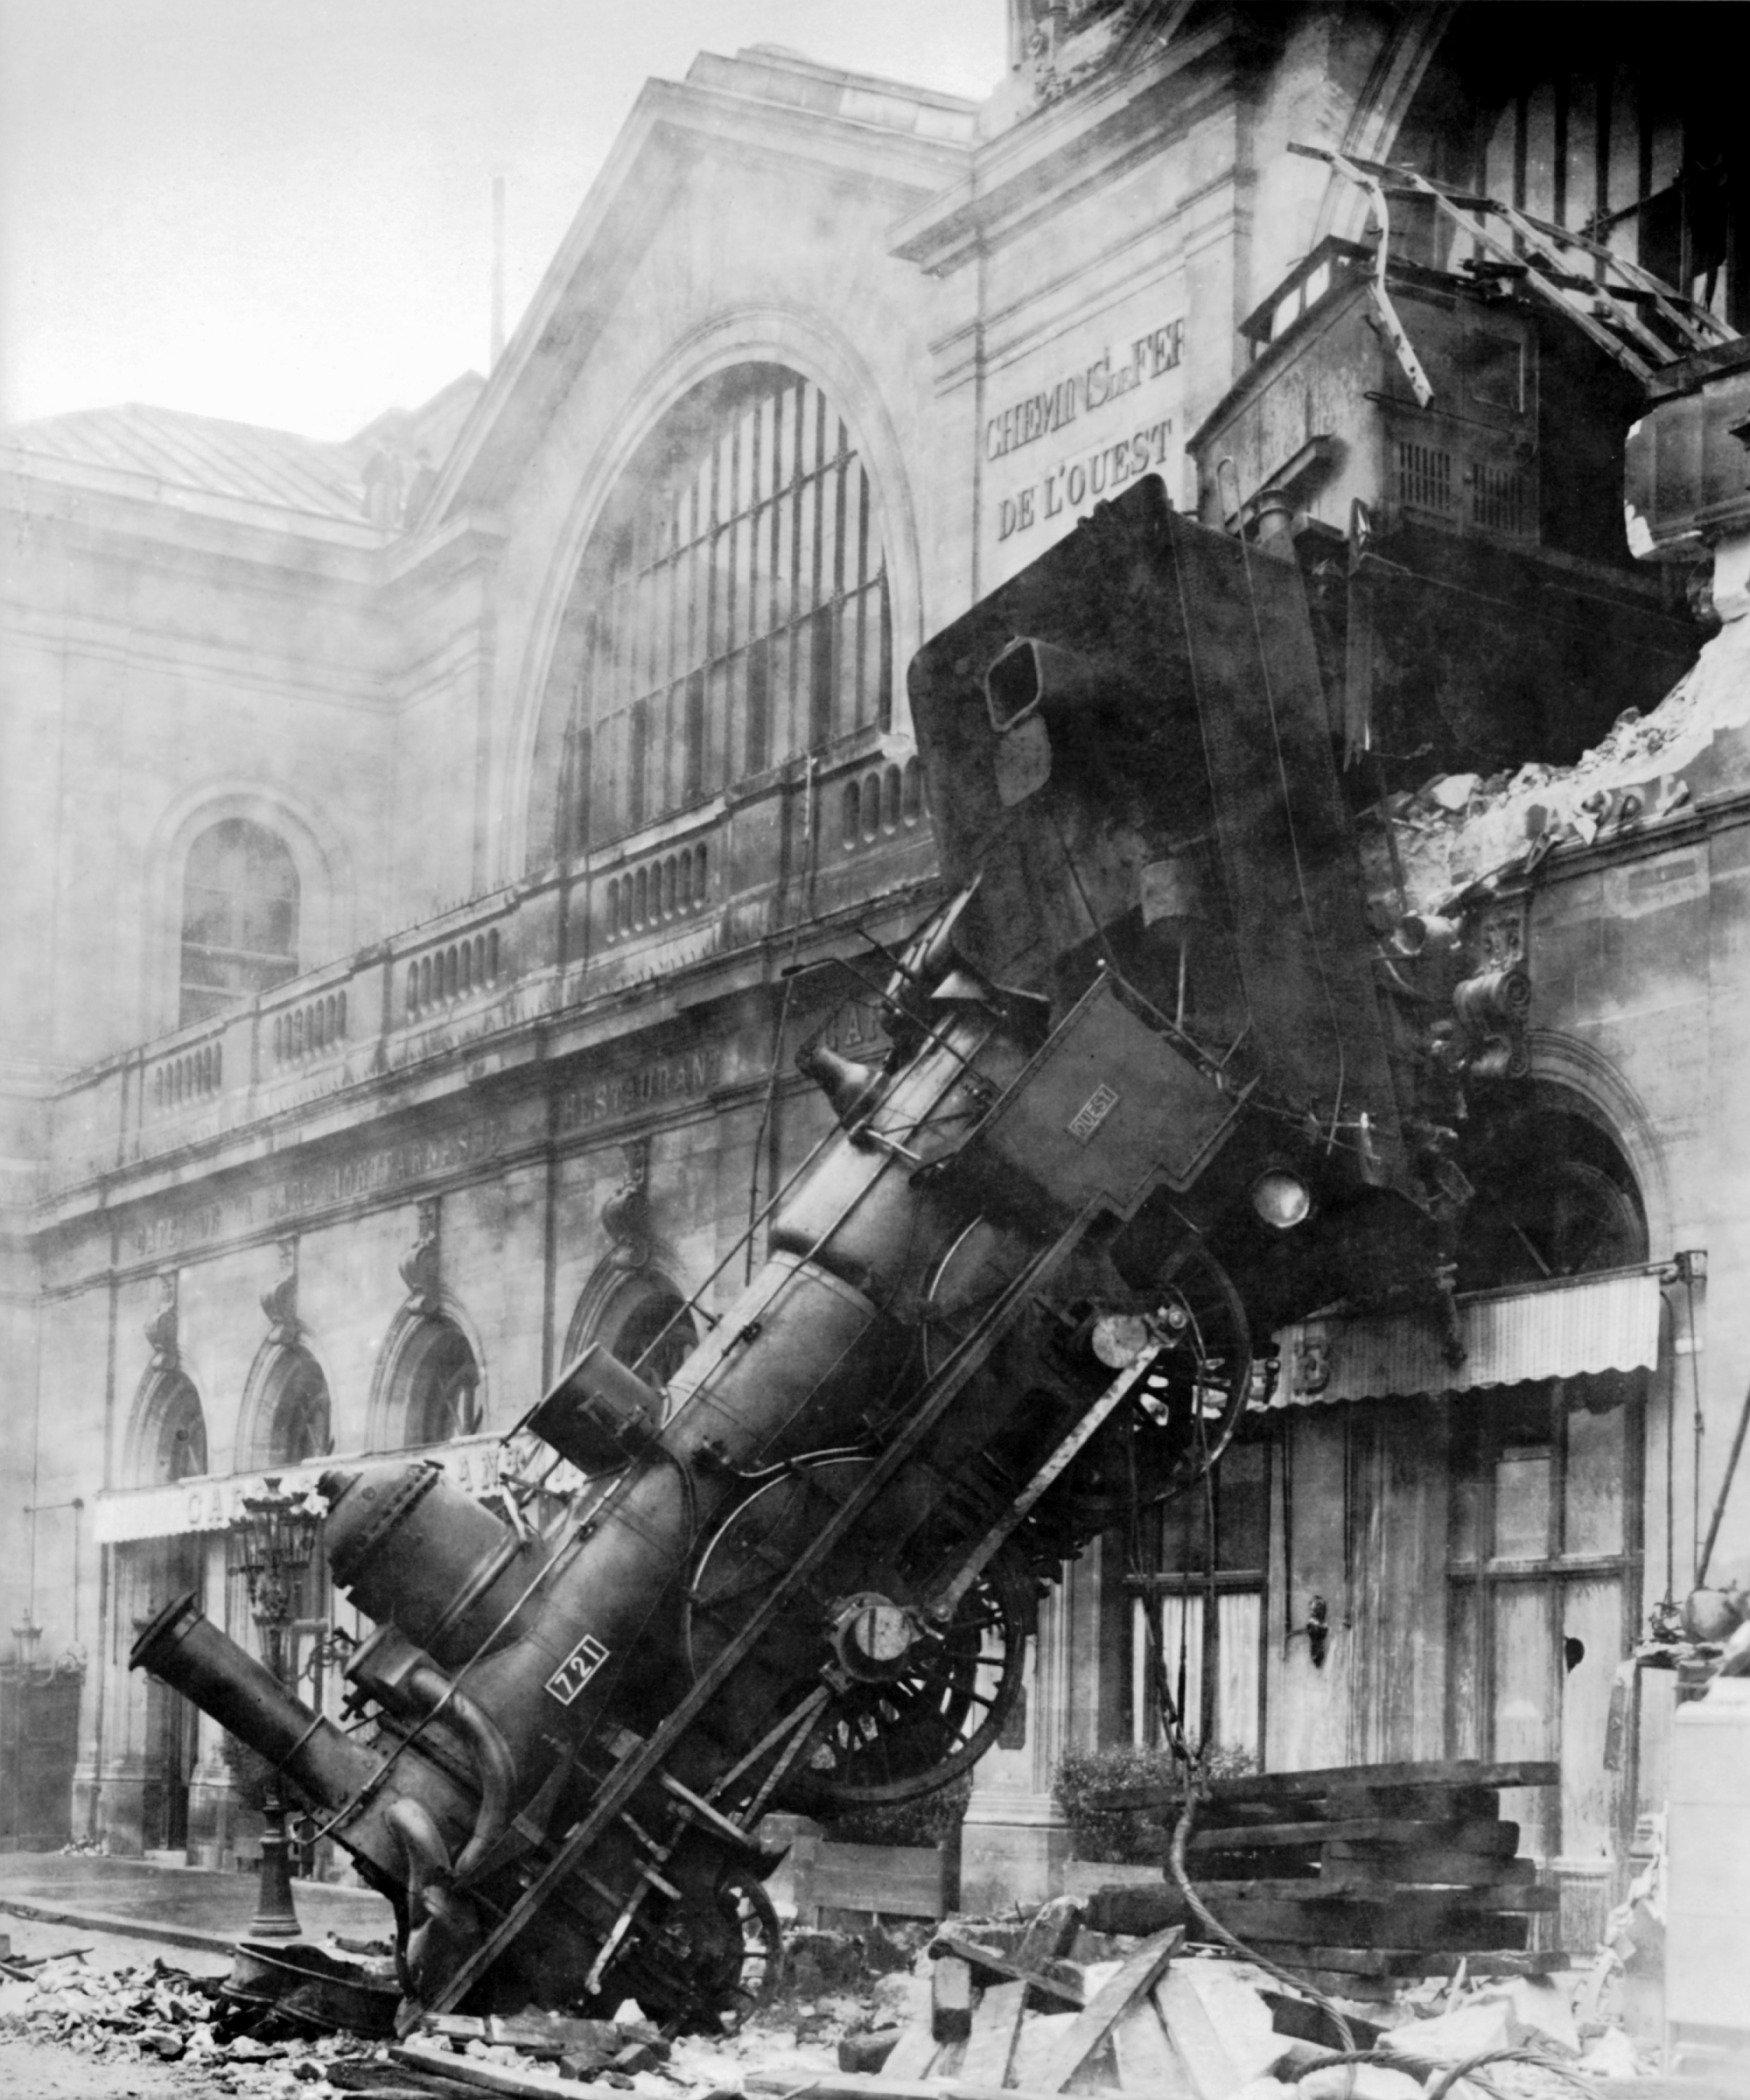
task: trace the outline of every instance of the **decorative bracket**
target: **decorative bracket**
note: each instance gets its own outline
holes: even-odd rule
[[[168,1271],[159,1278],[160,1302],[157,1312],[145,1323],[144,1334],[152,1350],[151,1369],[160,1372],[176,1369],[179,1364],[177,1271]]]
[[[618,1189],[609,1198],[601,1211],[601,1222],[611,1242],[610,1262],[621,1269],[634,1270],[644,1267],[653,1253],[648,1188],[650,1141],[647,1136],[627,1141],[621,1148],[625,1175]]]
[[[297,1343],[300,1331],[297,1303],[298,1287],[297,1240],[293,1238],[279,1243],[280,1274],[278,1280],[261,1298],[261,1304],[270,1326],[270,1338],[275,1343],[289,1348]]]
[[[433,1199],[418,1204],[415,1242],[400,1260],[399,1272],[409,1292],[411,1309],[422,1312],[432,1309],[438,1298],[440,1287],[440,1202]]]

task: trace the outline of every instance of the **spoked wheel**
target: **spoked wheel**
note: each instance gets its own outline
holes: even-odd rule
[[[1249,1327],[1242,1303],[1224,1268],[1195,1244],[1179,1252],[1146,1290],[1151,1327],[1168,1342],[1135,1396],[1092,1441],[1064,1483],[1069,1492],[1121,1513],[1136,1495],[1144,1501],[1166,1500],[1200,1480],[1217,1462],[1235,1434],[1245,1410],[1252,1365]]]
[[[970,1587],[945,1630],[912,1640],[893,1676],[856,1681],[832,1703],[808,1760],[808,1778],[826,1800],[839,1807],[898,1803],[925,1794],[966,1772],[1000,1734],[1020,1689],[1022,1655],[1031,1603],[1031,1585],[1018,1558],[1000,1552]]]
[[[994,1557],[967,1591],[946,1626],[934,1626],[922,1612],[925,1582],[953,1568],[953,1549],[929,1518],[926,1487],[902,1481],[880,1498],[823,1572],[798,1590],[721,1695],[716,1728],[755,1738],[823,1681],[833,1687],[781,1798],[811,1811],[918,1799],[967,1770],[1000,1733],[1019,1690],[1033,1591],[1023,1565],[1005,1550]],[[704,1670],[763,1601],[772,1582],[856,1488],[871,1462],[861,1458],[827,1458],[797,1467],[757,1491],[728,1518],[701,1555],[688,1596],[685,1634],[690,1668]]]
[[[716,1917],[709,1950],[697,1976],[723,2033],[734,2033],[774,1997],[780,1979],[782,1936],[777,1914],[765,1889],[750,1873],[733,1869],[719,1884],[715,1893]]]

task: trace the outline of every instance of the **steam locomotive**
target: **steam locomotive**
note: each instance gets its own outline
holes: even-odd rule
[[[824,1814],[921,1795],[966,1770],[1004,1725],[1041,1586],[1131,1503],[1167,1496],[1214,1465],[1248,1401],[1252,1336],[1354,1285],[1449,1307],[1451,1225],[1467,1192],[1452,1150],[1462,1088],[1512,1067],[1524,973],[1480,966],[1459,931],[1423,925],[1382,972],[1380,915],[1335,760],[1306,581],[1296,561],[1192,525],[1143,481],[927,645],[909,679],[949,901],[877,967],[887,1048],[878,1065],[850,1062],[817,1039],[801,1055],[836,1119],[766,1214],[764,1264],[659,1396],[634,1367],[587,1349],[520,1426],[577,1485],[543,1524],[537,1494],[497,1516],[418,1461],[332,1470],[321,1482],[332,1576],[377,1627],[346,1669],[363,1734],[312,1713],[183,1598],[145,1629],[132,1655],[276,1766],[397,1911],[409,2022],[423,2009],[640,2004],[655,2018],[708,2031],[744,2012],[778,1954],[759,1822],[774,1807]]]

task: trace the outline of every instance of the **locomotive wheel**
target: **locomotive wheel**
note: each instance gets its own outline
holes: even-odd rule
[[[724,1691],[723,1723],[739,1739],[762,1732],[775,1716],[804,1698],[831,1665],[836,1688],[783,1796],[811,1812],[895,1803],[924,1796],[967,1770],[998,1736],[1017,1697],[1034,1594],[1019,1558],[1003,1550],[984,1569],[945,1628],[933,1628],[914,1608],[923,1602],[921,1582],[953,1567],[953,1550],[904,1480],[881,1499],[822,1574],[796,1594]],[[794,1467],[750,1496],[722,1525],[701,1554],[687,1600],[685,1639],[690,1668],[703,1671],[762,1601],[771,1582],[855,1488],[871,1462],[861,1458],[830,1458]]]
[[[1108,1309],[1119,1314],[1144,1313],[1169,1344],[1139,1393],[1113,1416],[1039,1507],[1064,1519],[1073,1537],[1082,1540],[1122,1517],[1134,1494],[1146,1501],[1166,1500],[1199,1480],[1227,1448],[1244,1413],[1252,1366],[1249,1326],[1241,1300],[1224,1268],[1199,1244],[1187,1241],[1146,1279],[1129,1279],[1129,1297]],[[983,1219],[968,1226],[948,1249],[931,1281],[923,1341],[926,1370],[934,1371],[1005,1287],[1020,1258],[1014,1236]],[[1000,1344],[995,1370],[1019,1383],[1028,1376],[1027,1363],[1002,1356]],[[1024,1464],[1040,1464],[1048,1453],[1042,1444]],[[1005,1459],[1014,1474],[1018,1451]],[[1024,1484],[1025,1470],[1014,1475],[1016,1488]]]
[[[1249,1326],[1240,1297],[1223,1267],[1195,1244],[1170,1261],[1150,1290],[1156,1324],[1170,1336],[1169,1346],[1146,1377],[1137,1398],[1120,1410],[1067,1475],[1062,1489],[1086,1506],[1078,1513],[1103,1525],[1121,1517],[1134,1495],[1147,1502],[1170,1499],[1200,1481],[1225,1452],[1245,1412],[1252,1367]]]
[[[703,1958],[694,1980],[707,1998],[723,2032],[733,2033],[774,1997],[780,1980],[782,1932],[774,1907],[763,1885],[748,1872],[733,1869],[715,1890],[715,1915],[708,1932],[708,1946],[699,1950]]]

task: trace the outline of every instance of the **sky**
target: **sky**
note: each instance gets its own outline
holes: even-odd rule
[[[680,80],[696,52],[773,42],[824,62],[980,98],[996,85],[1004,68],[1005,0],[645,0],[638,6],[607,0],[0,0],[0,423],[135,400],[339,439],[391,406],[417,406],[464,369],[485,370],[489,345],[492,178],[506,179],[506,308],[513,329],[648,77]]]

